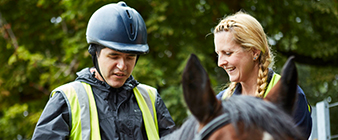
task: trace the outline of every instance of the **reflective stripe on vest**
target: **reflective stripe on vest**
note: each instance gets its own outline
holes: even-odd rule
[[[145,126],[147,136],[149,140],[158,140],[159,138],[159,133],[157,119],[156,111],[155,106],[155,99],[157,91],[156,89],[149,86],[142,84],[140,84],[137,86],[138,87],[133,89],[136,99],[140,108],[142,112],[142,115]],[[152,118],[150,117],[151,115],[152,117]]]
[[[53,91],[51,96],[53,96],[56,91],[60,91],[68,100],[66,100],[67,103],[71,110],[69,114],[70,118],[71,125],[70,128],[71,128],[70,135],[70,139],[81,140],[90,140],[88,139],[96,140],[100,140],[100,133],[97,110],[96,105],[90,85],[86,83],[82,83],[77,81],[75,81],[68,84],[66,84],[58,88]]]
[[[52,97],[56,91],[60,91],[68,100],[66,100],[68,106],[70,111],[69,114],[71,123],[70,126],[71,130],[70,135],[70,139],[81,140],[100,140],[100,131],[97,110],[91,87],[89,84],[82,82],[75,81],[68,84],[63,85],[52,91]],[[133,89],[135,96],[142,113],[143,118],[148,139],[159,139],[158,127],[156,114],[155,103],[157,91],[155,88],[141,84],[140,84],[135,88]]]

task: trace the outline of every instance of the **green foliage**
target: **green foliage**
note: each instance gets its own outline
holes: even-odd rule
[[[161,91],[161,96],[166,102],[166,106],[167,106],[172,117],[175,121],[176,125],[180,126],[184,121],[188,114],[188,111],[185,103],[184,102],[183,96],[182,92],[183,92],[181,84],[176,86],[171,86],[167,89],[162,92]]]
[[[146,23],[148,34],[149,54],[141,56],[133,72],[134,77],[140,82],[154,86],[158,89],[174,120],[179,126],[188,114],[183,99],[181,85],[181,75],[190,54],[196,53],[209,74],[212,84],[217,92],[229,81],[225,71],[217,67],[217,58],[214,52],[212,29],[223,17],[239,10],[244,10],[258,19],[263,26],[268,36],[273,49],[276,54],[276,71],[279,72],[287,56],[295,55],[299,72],[299,83],[312,105],[330,96],[333,102],[337,102],[338,82],[338,47],[336,41],[338,30],[338,0],[310,0],[306,1],[292,0],[273,1],[269,0],[243,0],[235,1],[203,0],[193,1],[171,0],[134,0],[125,2],[140,12]],[[87,50],[88,46],[85,39],[86,25],[92,13],[98,8],[106,4],[118,1],[97,0],[93,1],[67,0],[18,0],[14,1],[6,0],[0,0],[0,62],[3,66],[0,70],[0,139],[30,139],[35,125],[48,98],[50,91],[59,86],[76,78],[75,73],[83,68],[92,66],[91,58]]]
[[[42,113],[29,114],[28,104],[24,103],[25,104],[15,104],[7,109],[8,110],[3,110],[3,114],[1,118],[0,119],[0,127],[3,129],[0,129],[1,137],[2,139],[25,138],[30,138],[32,135],[35,125],[36,121]]]

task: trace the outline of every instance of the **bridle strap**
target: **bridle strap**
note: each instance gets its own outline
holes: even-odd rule
[[[230,117],[228,113],[224,113],[226,114],[223,114],[217,117],[210,122],[204,127],[201,130],[196,136],[194,139],[197,140],[204,140],[208,138],[212,133],[221,127],[222,127],[230,123]]]

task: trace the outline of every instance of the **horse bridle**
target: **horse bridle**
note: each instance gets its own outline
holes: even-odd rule
[[[219,116],[214,119],[201,129],[199,133],[195,136],[194,140],[205,140],[215,131],[221,127],[222,127],[230,123],[230,117],[228,113],[225,113]]]

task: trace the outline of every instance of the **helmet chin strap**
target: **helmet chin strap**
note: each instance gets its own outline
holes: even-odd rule
[[[92,60],[95,68],[96,68],[96,70],[99,74],[103,80],[103,81],[109,85],[106,81],[104,77],[102,75],[100,71],[98,62],[97,58],[96,47],[94,45],[90,44],[88,51],[91,55],[92,56]]]
[[[99,66],[97,59],[97,55],[95,55],[93,59],[92,57],[94,65],[94,66],[99,74],[103,80],[103,81],[109,85],[106,81],[104,77],[102,75],[100,71]]]

